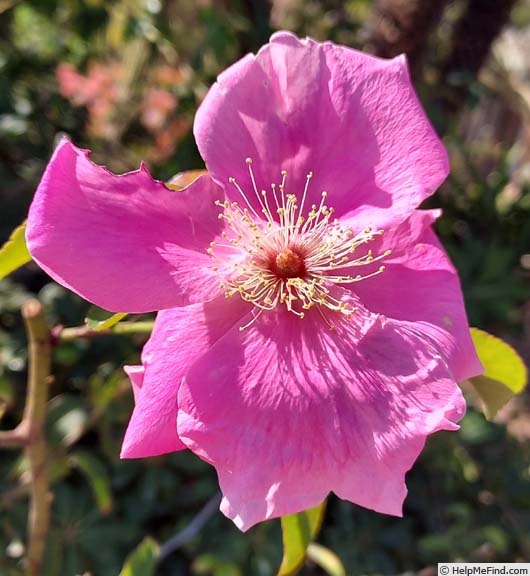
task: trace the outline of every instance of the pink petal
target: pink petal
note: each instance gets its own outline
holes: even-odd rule
[[[439,213],[435,211],[417,213],[396,229],[384,234],[380,243],[373,248],[375,254],[390,248],[393,253],[384,261],[385,270],[382,274],[351,285],[352,290],[365,306],[373,312],[398,320],[412,323],[437,347],[454,374],[454,378],[459,382],[483,372],[471,339],[458,275],[430,226]]]
[[[222,226],[214,200],[222,198],[222,191],[206,176],[198,179],[183,191],[170,191],[163,183],[153,180],[144,166],[135,172],[117,176],[89,161],[87,152],[77,148],[64,138],[57,148],[43,176],[30,210],[27,228],[28,247],[33,257],[51,277],[93,303],[111,311],[146,312],[209,299],[218,292],[219,283],[211,268],[211,261],[205,251]]]
[[[258,189],[269,189],[271,182],[279,182],[282,168],[288,171],[286,191],[301,196],[308,171],[315,172],[309,188],[308,205],[319,202],[321,190],[329,191],[329,205],[335,207],[336,214],[353,213],[366,225],[383,227],[400,222],[426,197],[433,193],[449,172],[446,152],[429,123],[413,90],[404,57],[383,60],[328,42],[320,44],[310,39],[300,40],[288,33],[278,33],[255,55],[248,55],[222,73],[211,89],[197,113],[194,130],[199,149],[213,178],[227,188],[227,194],[237,197],[234,186],[228,184],[229,177],[235,177],[251,198],[253,193],[245,158],[251,156]]]
[[[128,426],[123,443],[121,457],[126,458],[137,458],[154,456],[186,448],[178,437],[176,425],[177,407],[177,393],[183,377],[190,366],[198,359],[248,311],[248,305],[237,298],[227,301],[223,296],[204,304],[197,304],[163,311],[158,314],[153,332],[142,353],[142,367],[128,367],[126,371],[130,377],[135,395],[135,408]]]
[[[330,331],[323,323],[317,311],[313,310],[302,320],[286,312],[264,314],[242,332],[236,325],[190,368],[179,391],[178,431],[181,439],[189,448],[216,467],[224,497],[222,509],[243,531],[262,520],[297,512],[319,504],[331,490],[357,504],[385,513],[399,515],[406,492],[404,477],[421,451],[427,435],[439,429],[456,429],[465,407],[461,394],[436,349],[407,327],[391,321],[374,320],[362,309],[353,320],[345,321],[335,318],[336,330]]]
[[[144,378],[145,370],[143,365],[139,365],[129,366],[124,366],[124,370],[127,375],[130,379],[132,386],[135,401],[137,401],[139,397],[140,392],[143,382]]]

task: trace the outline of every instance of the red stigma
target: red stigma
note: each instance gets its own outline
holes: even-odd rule
[[[276,256],[271,259],[270,266],[271,271],[279,277],[282,278],[301,278],[305,276],[306,272],[305,264],[302,256],[297,252],[289,248],[287,248],[276,254]]]

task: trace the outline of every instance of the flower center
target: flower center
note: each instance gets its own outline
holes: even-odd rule
[[[272,184],[269,192],[257,188],[251,158],[246,159],[248,170],[259,208],[251,202],[235,178],[230,178],[228,182],[235,187],[244,202],[243,208],[238,202],[215,202],[222,210],[218,217],[227,224],[219,241],[212,242],[208,252],[219,264],[213,267],[220,277],[221,288],[228,298],[238,294],[244,300],[252,303],[259,309],[251,322],[239,329],[249,327],[262,312],[285,306],[288,311],[303,319],[306,310],[316,307],[330,328],[334,327],[326,315],[326,310],[337,312],[349,317],[357,310],[332,287],[339,285],[348,285],[384,272],[384,266],[373,267],[374,264],[390,254],[389,249],[376,256],[370,250],[359,252],[361,247],[383,234],[383,230],[364,229],[356,234],[333,216],[334,209],[326,205],[327,192],[322,191],[320,203],[305,207],[309,185],[313,174],[309,173],[300,199],[294,194],[286,192],[287,171],[281,171],[282,179],[280,185]],[[369,270],[363,275],[355,271],[367,265]]]
[[[300,254],[290,248],[286,248],[279,252],[271,263],[270,266],[271,271],[279,277],[284,279],[291,278],[302,278],[305,276],[306,272],[304,261]]]

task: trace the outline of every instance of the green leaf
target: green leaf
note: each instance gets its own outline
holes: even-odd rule
[[[321,505],[297,514],[285,516],[281,518],[282,532],[284,553],[282,562],[277,576],[290,576],[296,574],[302,565],[306,555],[307,549],[310,543],[317,535],[321,526],[325,509],[325,501]]]
[[[0,280],[23,265],[31,261],[31,256],[28,251],[25,238],[26,222],[24,222],[14,230],[8,240],[0,249]]]
[[[114,313],[95,306],[91,306],[87,313],[85,320],[85,322],[89,328],[96,330],[105,330],[110,328],[115,325],[128,315],[125,313]]]
[[[317,543],[310,543],[307,549],[307,557],[321,568],[330,576],[346,576],[346,571],[341,561],[336,554],[329,549]]]
[[[86,478],[91,488],[98,507],[102,514],[108,514],[112,509],[112,495],[108,473],[100,460],[88,452],[84,451],[79,451],[69,456],[69,462],[71,466],[79,470]]]
[[[85,432],[89,423],[89,417],[88,408],[85,401],[75,395],[63,394],[55,397],[48,403],[46,425],[48,440],[55,445],[70,446],[76,443]]]
[[[470,382],[480,397],[486,417],[491,420],[501,408],[509,401],[512,396],[521,392],[527,384],[527,370],[523,361],[514,349],[504,341],[486,332],[475,328],[471,328],[471,334],[479,358],[483,365],[485,370],[483,375],[471,378]]]
[[[191,573],[202,576],[204,575],[215,576],[241,576],[241,571],[235,563],[227,561],[217,557],[215,554],[202,554],[193,561],[191,568]]]
[[[133,551],[128,557],[125,564],[120,572],[119,576],[154,576],[159,548],[158,544],[151,537],[146,537]]]
[[[180,190],[184,188],[193,182],[198,178],[203,175],[207,174],[206,170],[199,169],[197,170],[191,170],[182,172],[177,174],[170,179],[166,184],[168,188],[176,190]]]

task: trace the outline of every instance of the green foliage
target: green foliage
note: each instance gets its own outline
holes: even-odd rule
[[[494,336],[476,328],[472,328],[471,333],[476,350],[484,369],[484,374],[469,380],[481,398],[486,416],[492,419],[500,409],[510,400],[513,395],[521,392],[527,384],[527,370],[522,360],[515,350],[505,342]]]
[[[243,576],[241,570],[232,562],[223,560],[213,554],[203,554],[194,561],[192,566],[193,574],[201,575],[222,576]]]
[[[79,440],[86,430],[89,422],[89,414],[84,400],[72,394],[65,394],[57,396],[50,401],[46,424],[48,432],[48,436],[52,443],[67,447],[71,446]]]
[[[73,467],[77,469],[84,475],[88,482],[92,491],[97,505],[100,511],[104,515],[111,513],[113,502],[109,476],[104,466],[100,460],[89,452],[79,450],[68,457],[69,464]]]
[[[127,313],[112,313],[96,306],[91,306],[87,313],[85,320],[88,327],[97,330],[105,330],[111,328],[127,316]]]
[[[329,549],[319,544],[313,542],[308,545],[307,552],[307,557],[312,561],[323,569],[325,573],[331,576],[346,576],[346,573],[341,561],[336,554]]]
[[[152,538],[145,538],[129,556],[119,576],[154,576],[155,572],[158,552],[158,545]]]
[[[23,265],[31,261],[31,256],[28,251],[26,246],[25,233],[26,225],[24,222],[14,230],[8,240],[0,249],[0,279],[6,276]]]
[[[284,553],[282,562],[277,576],[290,576],[297,573],[305,558],[309,544],[318,534],[322,524],[326,504],[324,502],[316,507],[300,513],[281,517],[283,547]]]

